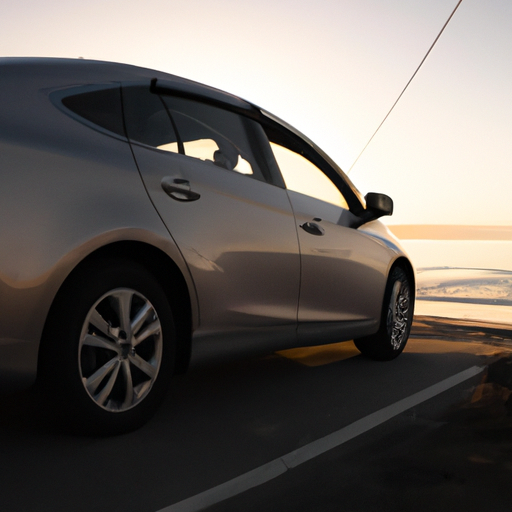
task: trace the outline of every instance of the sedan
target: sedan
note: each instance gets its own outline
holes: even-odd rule
[[[379,218],[392,213],[393,201],[385,194],[369,193],[364,198],[340,168],[306,136],[265,110],[234,95],[169,74],[127,65],[78,59],[1,58],[0,69],[0,170],[2,177],[0,209],[0,386],[4,391],[39,383],[50,405],[78,432],[112,434],[138,429],[157,410],[174,374],[186,371],[192,357],[253,349],[267,351],[352,340],[364,356],[380,360],[394,359],[404,350],[411,327],[415,294],[414,270],[405,252]]]

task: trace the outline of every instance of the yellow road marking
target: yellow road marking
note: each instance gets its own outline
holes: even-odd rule
[[[321,366],[348,359],[360,354],[352,341],[339,342],[340,343],[317,346],[296,348],[276,352],[278,355],[294,361],[301,364],[312,367]]]

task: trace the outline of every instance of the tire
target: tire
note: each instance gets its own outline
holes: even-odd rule
[[[163,399],[173,372],[176,347],[172,313],[166,295],[152,274],[138,264],[109,260],[97,260],[65,284],[52,307],[42,340],[41,371],[48,397],[57,415],[75,431],[87,434],[111,435],[128,432],[140,427],[154,414]]]
[[[355,345],[364,356],[377,360],[391,360],[397,357],[405,348],[410,332],[413,318],[414,302],[414,293],[411,289],[412,284],[405,270],[400,267],[395,267],[391,272],[386,287],[379,331],[373,335],[354,340]]]

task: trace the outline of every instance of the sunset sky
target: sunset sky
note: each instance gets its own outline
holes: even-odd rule
[[[0,21],[0,53],[4,56],[80,57],[129,63],[166,71],[224,89],[256,103],[305,132],[347,172],[412,75],[456,5],[458,0],[186,0],[91,0],[87,2],[72,0],[3,0]],[[459,224],[512,225],[512,146],[510,139],[512,112],[512,2],[508,0],[463,0],[443,35],[389,118],[349,174],[362,192],[375,191],[388,193],[395,200],[395,213],[388,224]]]

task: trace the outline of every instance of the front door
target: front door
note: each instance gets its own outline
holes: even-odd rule
[[[299,307],[299,336],[313,340],[316,331],[327,340],[330,330],[334,336],[353,337],[378,328],[389,259],[388,249],[372,237],[356,228],[358,219],[351,213],[342,194],[323,172],[300,154],[282,146],[272,143],[272,148],[287,185],[289,196],[295,215],[301,255],[301,285]],[[325,325],[319,329],[319,322]]]

